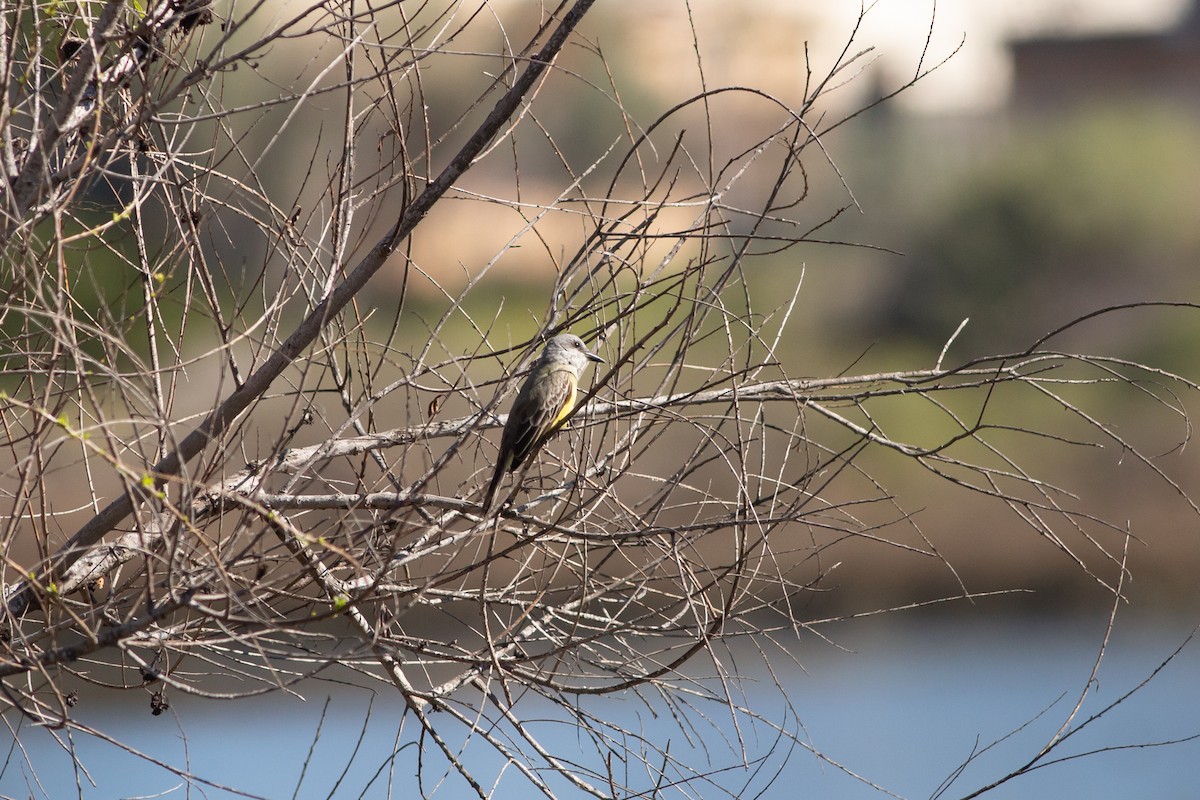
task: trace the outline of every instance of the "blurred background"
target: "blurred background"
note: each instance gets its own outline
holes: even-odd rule
[[[756,258],[746,280],[753,301],[772,309],[804,273],[783,370],[790,375],[822,377],[930,367],[961,323],[945,363],[1023,350],[1070,320],[1108,306],[1147,301],[1196,301],[1200,254],[1200,9],[1185,0],[1071,0],[996,4],[978,0],[876,3],[859,23],[859,4],[759,0],[743,4],[655,0],[629,12],[599,5],[584,31],[610,65],[610,77],[586,54],[567,52],[563,65],[604,87],[611,78],[629,115],[643,126],[702,87],[755,86],[795,108],[856,34],[851,52],[864,51],[810,117],[834,120],[920,80],[822,137],[829,163],[805,162],[813,188],[804,203],[819,242]],[[415,238],[412,259],[427,277],[410,281],[411,337],[422,337],[417,318],[436,319],[481,264],[489,265],[483,290],[469,295],[465,306],[477,319],[500,318],[490,342],[520,341],[534,333],[556,260],[567,259],[587,232],[587,218],[558,215],[540,221],[538,246],[504,247],[525,221],[502,204],[445,204]],[[1023,535],[1018,517],[913,469],[902,459],[880,458],[869,467],[976,591],[1022,586],[1037,593],[1005,601],[1045,613],[1094,608],[1109,597],[1093,578],[1039,537]],[[1011,443],[1015,461],[1049,467],[1086,488],[1088,508],[1106,520],[1128,520],[1142,542],[1131,549],[1133,608],[1150,613],[1200,613],[1193,568],[1200,560],[1195,511],[1178,492],[1137,471],[1116,451],[1048,447],[1028,438]],[[1156,309],[1110,314],[1055,338],[1051,347],[1139,361],[1193,378],[1200,353],[1200,324],[1191,312]],[[827,611],[860,611],[955,592],[955,579],[939,566],[916,559],[897,570],[898,552],[866,545],[841,569],[839,591],[813,601]],[[1146,414],[1136,394],[1096,391],[1088,410],[1161,458],[1155,463],[1185,491],[1198,483],[1186,419],[1168,414]],[[551,79],[541,121],[577,172],[599,157],[619,134],[606,98]],[[553,198],[563,182],[558,156],[525,141],[519,180],[499,159],[469,173],[462,185],[473,192],[506,196],[517,182],[524,197]],[[713,135],[726,153],[776,110],[738,98],[714,113]],[[471,76],[433,72],[431,95],[450,95]],[[373,297],[388,309],[402,266],[380,277]],[[1040,402],[1005,409],[1010,419],[1054,413]],[[929,415],[908,420],[918,441]],[[477,334],[463,324],[464,350]]]
[[[831,133],[822,144],[838,171],[815,176],[814,220],[853,200],[817,237],[826,241],[755,260],[752,288],[767,295],[805,270],[787,372],[810,377],[929,367],[965,318],[947,361],[1022,349],[1061,324],[1101,307],[1141,301],[1196,301],[1200,256],[1200,5],[1182,0],[943,0],[933,3],[883,0],[866,15],[855,46],[872,48],[821,111],[844,115],[904,85],[919,71],[941,64],[914,86]],[[1021,464],[1053,457],[1055,470],[1074,476],[1100,518],[1130,521],[1132,581],[1100,673],[1091,680],[1113,600],[1092,578],[1017,520],[897,461],[870,464],[874,476],[909,509],[972,591],[1023,588],[1032,593],[825,626],[793,653],[795,668],[772,678],[745,652],[742,674],[781,682],[792,705],[781,710],[780,725],[847,768],[798,752],[782,759],[761,731],[749,741],[719,719],[724,745],[681,739],[677,747],[734,766],[712,782],[734,796],[752,796],[770,774],[781,775],[763,797],[794,797],[798,785],[823,798],[878,797],[880,785],[903,796],[926,797],[972,753],[1030,723],[969,767],[946,796],[955,798],[1024,762],[1052,735],[1085,686],[1092,686],[1082,720],[1137,686],[1183,643],[1200,617],[1198,517],[1185,499],[1163,482],[1132,476],[1117,453],[1021,450],[1009,451]],[[702,86],[755,85],[798,106],[809,76],[835,60],[857,21],[859,4],[810,1],[641,0],[637,5],[601,2],[582,31],[603,50],[627,111],[644,124]],[[387,778],[399,710],[387,696],[372,707],[368,741],[345,782],[335,788],[371,694],[331,682],[301,701],[287,695],[263,699],[262,715],[278,722],[268,741],[240,719],[247,709],[179,698],[165,718],[150,718],[135,691],[121,708],[80,709],[110,734],[161,759],[259,796],[353,796],[382,797],[412,774],[417,733],[405,729],[395,778]],[[410,257],[424,275],[412,274],[403,325],[420,337],[422,319],[435,319],[478,264],[491,264],[486,286],[465,307],[488,318],[503,300],[501,343],[532,335],[552,274],[542,251],[518,247],[496,258],[521,222],[505,207],[452,214],[452,202],[420,228]],[[1046,768],[989,797],[1186,798],[1200,782],[1195,742],[1168,747],[1121,750]],[[1199,657],[1189,647],[1133,699],[1079,737],[1070,753],[1179,739],[1200,733]],[[837,591],[813,601],[813,619],[923,602],[956,590],[945,569],[882,547],[862,547],[836,574]],[[94,754],[91,777],[73,772],[48,731],[22,732],[22,746],[63,767],[42,771],[40,791],[15,769],[5,769],[0,784],[8,795],[104,797],[167,792],[180,782],[100,740],[77,746]],[[1058,342],[1059,346],[1136,360],[1196,378],[1200,328],[1194,314],[1161,310],[1109,315]],[[545,91],[563,90],[543,119],[572,163],[590,163],[617,133],[599,98],[550,81]],[[1102,412],[1133,439],[1162,443],[1159,467],[1187,493],[1200,495],[1186,423],[1143,418],[1117,398]],[[461,71],[431,70],[425,91],[433,98],[483,83],[484,65],[460,59]],[[519,183],[525,197],[555,196],[560,180],[553,162],[526,155]],[[607,698],[593,710],[652,729],[661,706]],[[507,195],[514,177],[498,169],[470,172],[463,188]],[[400,267],[377,278],[366,301],[390,307],[400,281]],[[302,780],[300,764],[321,724],[324,695],[334,698],[313,768]],[[571,253],[584,229],[565,224],[547,248]],[[264,82],[228,87],[251,98],[270,82],[277,54],[260,62]],[[294,155],[280,145],[271,154],[282,190]],[[232,236],[221,246],[252,262],[256,245]],[[754,770],[737,767],[739,751],[767,754]],[[733,138],[745,119],[731,114],[722,123]],[[586,68],[568,52],[560,66]],[[696,663],[697,677],[712,672],[712,663]],[[138,792],[118,790],[137,774]],[[236,796],[207,786],[206,797]],[[698,40],[705,74],[695,69]]]

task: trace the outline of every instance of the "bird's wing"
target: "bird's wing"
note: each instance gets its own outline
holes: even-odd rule
[[[511,427],[513,431],[511,471],[517,469],[546,435],[557,427],[574,407],[576,397],[577,377],[569,366],[553,367],[548,375],[527,385],[528,392],[522,391],[509,415],[514,417],[506,428]]]

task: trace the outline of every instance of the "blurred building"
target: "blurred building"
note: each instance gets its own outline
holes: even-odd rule
[[[1200,0],[1196,0],[1192,6],[1174,26],[1160,31],[1083,36],[1055,35],[1020,39],[1009,43],[1013,61],[1012,106],[1018,110],[1037,112],[1061,110],[1064,106],[1096,102],[1136,100],[1170,103],[1200,111]]]

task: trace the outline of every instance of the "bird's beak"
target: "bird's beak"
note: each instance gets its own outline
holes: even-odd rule
[[[605,363],[604,359],[598,355],[591,352],[587,352],[586,356],[590,361],[600,363]]]

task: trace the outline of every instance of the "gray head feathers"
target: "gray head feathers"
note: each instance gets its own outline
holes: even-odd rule
[[[581,338],[573,334],[565,333],[553,337],[549,339],[543,352],[539,358],[538,366],[551,363],[562,363],[569,364],[578,376],[584,372],[590,362],[604,362],[601,357],[591,352]]]

